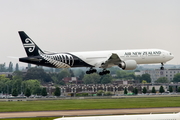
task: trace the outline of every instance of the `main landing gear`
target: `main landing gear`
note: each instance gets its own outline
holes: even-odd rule
[[[105,69],[104,68],[102,72],[99,72],[99,75],[103,75],[110,74],[110,71]]]
[[[105,69],[104,68],[102,72],[99,72],[99,75],[103,75],[110,74],[110,71]],[[90,70],[86,71],[86,75],[87,74],[97,73],[97,71],[98,70],[94,69],[91,68]]]
[[[91,68],[90,70],[86,71],[86,74],[90,74],[98,72],[96,71],[98,70],[94,69]]]
[[[161,63],[161,65],[160,70],[164,70],[164,66],[163,68],[164,64],[165,63]]]

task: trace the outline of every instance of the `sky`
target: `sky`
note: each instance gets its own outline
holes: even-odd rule
[[[143,49],[154,48],[163,49],[172,52],[175,58],[166,64],[180,64],[179,44],[180,42],[180,0],[13,0],[0,0],[0,52],[1,50],[0,59],[0,64],[4,63],[9,64],[10,60],[14,64],[18,63],[21,65],[27,65],[19,62],[17,58],[26,56],[25,52],[19,37],[18,31],[25,31],[35,42],[42,50],[60,52],[94,51],[99,50]]]

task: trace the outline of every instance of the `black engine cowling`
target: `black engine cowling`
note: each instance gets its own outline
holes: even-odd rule
[[[124,70],[134,70],[137,66],[137,64],[135,60],[125,60],[127,61],[122,61],[118,66]]]

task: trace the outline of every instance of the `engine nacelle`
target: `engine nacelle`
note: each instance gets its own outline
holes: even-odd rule
[[[137,64],[135,60],[125,60],[127,61],[122,61],[118,66],[124,70],[134,70],[137,66]]]

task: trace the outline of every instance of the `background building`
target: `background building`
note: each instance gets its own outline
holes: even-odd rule
[[[157,79],[161,77],[165,77],[170,81],[174,80],[173,79],[175,74],[180,73],[180,69],[166,69],[164,70],[156,69],[154,70],[146,70],[139,72],[135,72],[135,75],[139,75],[146,74],[146,73],[150,75],[151,79],[151,83],[154,83]]]

